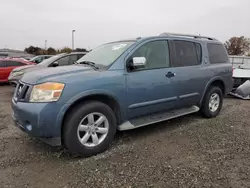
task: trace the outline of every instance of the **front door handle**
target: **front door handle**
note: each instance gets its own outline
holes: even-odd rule
[[[171,72],[168,72],[165,76],[168,78],[174,77],[176,74]]]

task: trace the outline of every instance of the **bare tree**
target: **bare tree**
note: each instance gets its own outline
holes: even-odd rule
[[[241,37],[233,37],[231,38],[227,41],[226,41],[225,45],[227,50],[230,56],[231,55],[243,55],[249,51],[250,49],[250,40],[247,38],[243,36],[239,36]]]

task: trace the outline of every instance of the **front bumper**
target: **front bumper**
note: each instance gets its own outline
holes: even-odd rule
[[[16,102],[12,99],[12,105],[13,113],[12,117],[15,124],[18,127],[29,135],[40,139],[51,145],[56,146],[62,145],[61,144],[61,128],[57,123],[58,111],[59,113],[60,109],[55,103],[32,103],[20,102]]]

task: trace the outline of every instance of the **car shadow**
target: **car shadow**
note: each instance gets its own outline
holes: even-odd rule
[[[117,131],[113,142],[111,148],[118,147],[121,143],[124,144],[130,144],[131,141],[136,143],[136,140],[139,140],[152,135],[155,135],[161,132],[169,132],[182,127],[180,126],[187,124],[187,122],[193,121],[194,119],[198,119],[196,120],[203,118],[198,114],[200,113],[196,113],[165,121],[158,123],[153,124],[135,129],[126,131]],[[59,158],[67,160],[71,160],[84,159],[84,157],[80,157],[75,155],[69,154],[66,149],[62,146],[57,147],[53,147],[47,144],[40,140],[32,138],[32,142],[28,142],[29,147],[33,147],[34,150],[38,150],[40,152],[51,153],[51,155],[57,158]]]

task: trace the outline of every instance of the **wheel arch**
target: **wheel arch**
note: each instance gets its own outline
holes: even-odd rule
[[[61,130],[61,136],[63,133],[63,128],[65,119],[71,110],[75,108],[77,105],[81,105],[87,101],[98,101],[102,102],[107,105],[112,109],[115,114],[116,120],[118,125],[122,120],[123,118],[123,112],[121,108],[121,106],[114,94],[108,91],[87,91],[89,92],[82,93],[77,95],[72,98],[64,105],[59,114],[60,114],[57,118],[58,126],[60,126]]]
[[[200,104],[201,106],[202,104],[202,102],[207,91],[210,86],[216,86],[221,88],[223,95],[227,94],[226,93],[225,86],[226,88],[225,83],[221,77],[216,77],[212,79],[207,83],[201,99]]]

